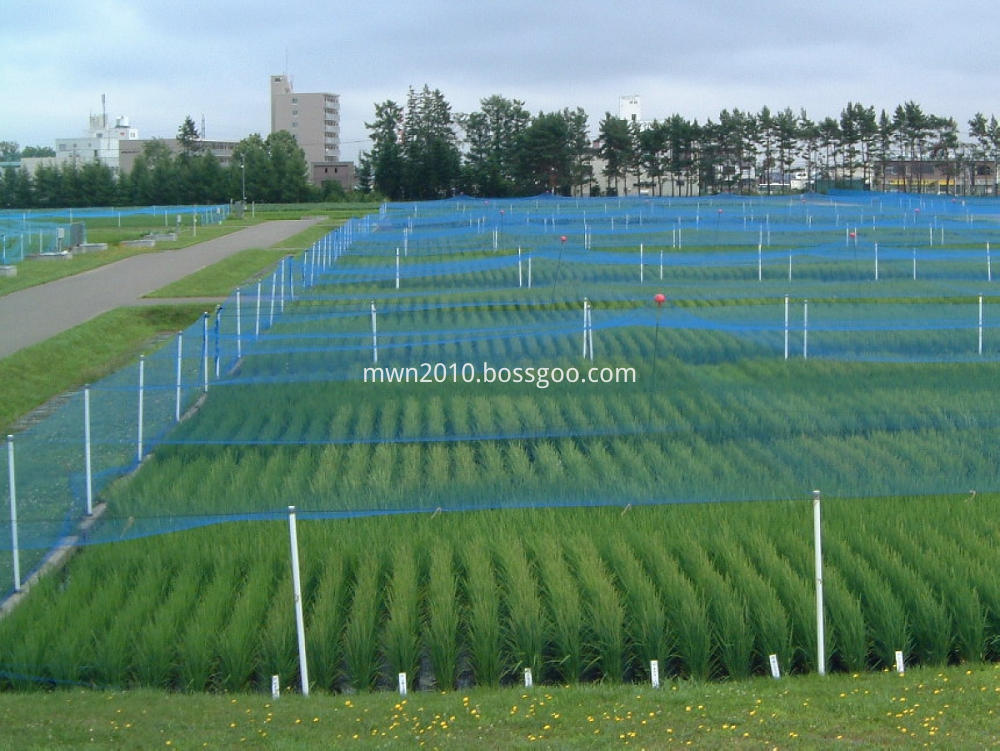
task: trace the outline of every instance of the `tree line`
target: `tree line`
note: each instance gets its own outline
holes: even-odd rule
[[[119,175],[108,165],[96,160],[62,164],[42,163],[32,172],[9,165],[0,170],[0,208],[66,208],[90,206],[122,206],[218,204],[241,200],[266,203],[289,203],[336,200],[346,198],[339,185],[328,185],[320,190],[311,185],[304,153],[290,133],[275,132],[265,138],[255,133],[236,144],[226,165],[203,144],[192,119],[188,117],[178,130],[176,150],[159,138],[147,142],[127,173]]]
[[[445,198],[459,193],[495,197],[535,195],[546,192],[564,195],[626,194],[640,190],[653,195],[786,191],[793,171],[805,174],[805,185],[924,191],[927,168],[934,167],[949,193],[972,189],[997,195],[1000,160],[1000,123],[977,112],[963,133],[953,118],[927,113],[913,100],[899,105],[891,112],[849,102],[838,116],[813,121],[804,110],[726,110],[702,123],[679,114],[642,124],[605,113],[592,140],[586,112],[578,108],[531,115],[522,101],[495,95],[482,99],[476,112],[455,114],[441,91],[426,86],[409,90],[405,105],[391,100],[375,104],[374,119],[367,124],[372,146],[358,158],[358,190],[371,199],[408,200]],[[0,208],[29,208],[123,205],[209,204],[240,200],[275,203],[341,200],[349,198],[335,182],[320,188],[311,185],[304,153],[290,133],[254,134],[238,142],[225,166],[202,142],[190,116],[178,129],[176,151],[159,139],[147,143],[128,174],[118,174],[99,161],[39,166],[33,174],[8,164],[0,173]],[[2,142],[9,158],[14,145]]]
[[[454,114],[441,92],[425,86],[421,91],[410,89],[405,107],[391,100],[375,105],[375,119],[367,124],[373,147],[360,157],[359,172],[362,190],[376,190],[393,200],[442,198],[459,192],[478,196],[531,195],[546,191],[567,195],[600,194],[599,175],[610,194],[640,189],[660,196],[668,183],[673,193],[766,192],[786,189],[793,169],[806,172],[806,184],[884,190],[892,187],[921,193],[928,165],[937,168],[951,191],[974,184],[995,193],[1000,147],[1000,123],[979,113],[969,121],[964,138],[955,119],[927,113],[915,102],[902,103],[891,112],[849,102],[838,116],[813,121],[804,110],[726,110],[702,123],[677,115],[643,124],[607,114],[599,123],[596,141],[590,141],[586,114],[580,109],[530,115],[521,101],[496,95],[483,99],[476,113]]]

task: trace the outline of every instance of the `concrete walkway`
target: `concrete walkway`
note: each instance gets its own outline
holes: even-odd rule
[[[273,221],[245,228],[221,237],[182,249],[138,255],[79,274],[0,297],[0,359],[92,319],[103,313],[119,307],[149,304],[154,301],[141,299],[146,295],[243,250],[254,248],[268,248],[312,226],[319,218]]]

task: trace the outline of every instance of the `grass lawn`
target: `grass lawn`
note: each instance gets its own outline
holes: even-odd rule
[[[900,676],[893,672],[796,677],[778,680],[760,678],[734,683],[673,682],[657,689],[646,686],[513,687],[434,693],[412,693],[404,698],[393,692],[341,695],[287,693],[275,701],[268,695],[185,695],[148,690],[116,692],[75,689],[0,695],[0,723],[4,727],[2,747],[23,749],[98,748],[398,748],[485,749],[666,748],[688,745],[704,748],[875,748],[931,746],[976,749],[994,746],[1000,738],[996,713],[1000,666],[972,665],[945,669],[917,669]]]

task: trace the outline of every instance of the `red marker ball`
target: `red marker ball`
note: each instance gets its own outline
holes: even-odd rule
[[[657,305],[662,305],[666,300],[665,295],[661,293],[657,293],[654,297],[654,301],[655,301]]]

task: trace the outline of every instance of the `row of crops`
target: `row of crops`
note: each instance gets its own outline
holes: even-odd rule
[[[1000,493],[997,296],[988,277],[986,250],[998,237],[994,204],[869,199],[700,203],[551,200],[396,205],[322,240],[112,383],[94,385],[94,457],[110,459],[98,486],[99,521],[86,534],[87,547],[59,575],[49,575],[0,626],[0,671],[6,684],[155,685],[184,690],[258,690],[277,673],[285,685],[297,684],[297,653],[287,535],[281,522],[292,504],[304,520],[299,527],[310,679],[319,689],[342,691],[391,686],[406,671],[412,688],[501,685],[531,668],[536,682],[647,681],[650,659],[673,678],[736,678],[766,671],[771,653],[787,671],[817,671],[818,665],[808,498],[823,491],[828,667],[850,671],[891,665],[896,651],[925,665],[1000,657],[1000,593],[987,575],[995,566],[996,504]],[[44,481],[44,493],[72,495],[65,505],[21,489],[22,520],[37,529],[68,528],[80,516],[82,406],[18,460]],[[907,258],[882,255],[884,276],[865,280],[871,232],[886,249],[921,239],[926,278],[903,278]],[[821,259],[809,265],[808,300],[755,258]],[[638,243],[660,248],[677,263],[658,271],[659,250],[634,263]]]
[[[397,673],[407,673],[411,687],[444,689],[515,682],[528,667],[539,682],[648,681],[650,660],[658,660],[663,675],[686,678],[739,678],[767,672],[768,656],[776,654],[785,673],[816,670],[816,634],[809,501],[796,502],[558,510],[528,510],[299,522],[309,677],[318,689],[336,691],[394,686]],[[0,659],[5,687],[74,683],[103,686],[154,686],[185,690],[265,690],[274,674],[288,687],[299,681],[286,527],[279,522],[246,522],[86,549],[63,573],[48,577],[25,604],[0,623]],[[932,665],[999,657],[1000,589],[996,579],[997,498],[976,497],[825,502],[827,649],[831,668],[853,671],[891,667],[897,649],[911,662]]]

